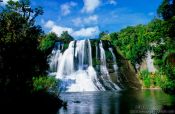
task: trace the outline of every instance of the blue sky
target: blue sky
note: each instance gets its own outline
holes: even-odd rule
[[[139,24],[145,24],[152,20],[156,15],[156,11],[159,5],[161,4],[162,0],[31,0],[31,3],[33,7],[42,6],[44,10],[44,14],[41,16],[37,18],[37,24],[41,25],[45,32],[52,32],[50,31],[57,33],[58,37],[62,32],[63,31],[68,31],[75,39],[84,38],[93,38],[98,37],[99,32],[104,31],[108,31],[109,33],[119,31],[119,30],[128,26],[133,26]]]

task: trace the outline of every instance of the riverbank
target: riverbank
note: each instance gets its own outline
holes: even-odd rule
[[[42,91],[28,94],[18,94],[16,93],[12,94],[8,94],[0,95],[0,107],[1,111],[0,113],[13,113],[22,114],[26,113],[33,114],[37,113],[48,114],[56,114],[57,112],[64,104],[63,99],[62,101],[59,97],[46,92],[40,92]]]
[[[140,89],[145,90],[161,90],[161,88],[160,87],[152,88],[144,88],[144,87]]]

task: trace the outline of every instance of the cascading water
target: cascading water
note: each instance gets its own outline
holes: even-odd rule
[[[100,62],[101,60],[100,70],[102,74],[101,76],[104,84],[107,88],[114,90],[119,90],[120,89],[116,84],[111,81],[108,70],[106,64],[106,59],[105,50],[104,50],[102,41],[100,40],[99,46],[100,48]]]
[[[52,72],[48,75],[55,75],[57,71],[58,64],[58,60],[61,54],[61,50],[63,49],[63,43],[59,42],[56,42],[56,43],[49,57],[48,56],[49,68],[49,72]]]
[[[152,57],[151,57],[153,54],[154,53],[149,51],[148,50],[146,59],[147,67],[149,72],[153,72],[153,74],[156,70],[155,66],[154,66]]]
[[[119,77],[118,71],[118,67],[116,61],[117,63],[116,58],[116,57],[113,51],[113,48],[111,46],[109,49],[110,53],[111,51],[113,62],[113,68],[115,72],[115,77],[116,75],[117,82],[120,86],[120,87],[124,88],[122,84],[120,83],[121,77]]]
[[[111,52],[114,64],[113,62],[113,68],[118,78],[118,74],[117,70],[118,72],[118,67],[116,63],[116,58],[114,54],[113,50],[110,46],[109,51]]]
[[[56,78],[60,80],[61,80],[61,85],[60,85],[63,90],[69,92],[91,91],[96,91],[101,90],[99,91],[110,90],[120,90],[120,88],[115,84],[111,81],[108,70],[106,64],[106,60],[105,51],[103,48],[102,40],[99,44],[99,49],[97,46],[96,51],[100,50],[99,54],[96,54],[100,60],[101,65],[100,66],[100,73],[95,70],[93,66],[92,57],[92,53],[91,44],[90,40],[81,40],[77,41],[72,41],[70,42],[68,48],[63,52],[65,53],[61,53],[62,50],[59,48],[53,50],[53,52],[49,58],[50,61],[51,59],[51,62],[49,62],[50,66],[50,69],[54,69],[51,67],[57,68],[56,74]],[[55,70],[50,70],[51,72],[55,72]],[[56,43],[56,45],[61,45],[58,43]]]
[[[73,73],[74,71],[74,41],[72,41],[72,43],[71,41],[67,50],[66,49],[63,55],[62,53],[59,57],[58,62],[58,67],[56,77],[57,78],[61,79]]]

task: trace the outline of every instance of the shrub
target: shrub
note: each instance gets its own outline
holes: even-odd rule
[[[55,77],[44,76],[41,76],[37,77],[33,77],[33,91],[36,91],[34,92],[39,91],[47,91],[55,94],[59,94],[58,87],[58,83],[60,82],[56,79],[55,78]]]
[[[163,78],[161,77],[163,77],[161,73],[158,72],[152,73],[147,70],[142,70],[141,72],[140,70],[139,77],[142,81],[143,82],[143,86],[147,88],[154,87],[160,87],[162,83]]]
[[[57,35],[54,33],[50,33],[44,37],[41,41],[39,47],[40,50],[44,52],[46,52],[53,47],[55,42],[57,39]]]

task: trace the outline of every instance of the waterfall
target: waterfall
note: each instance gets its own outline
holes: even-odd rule
[[[124,88],[122,84],[120,83],[121,77],[119,77],[118,70],[118,66],[116,62],[117,62],[116,59],[116,57],[113,51],[113,48],[111,46],[109,49],[110,53],[111,51],[113,62],[113,68],[115,72],[115,74],[117,81],[118,85],[120,85],[120,87]]]
[[[74,71],[74,41],[71,41],[67,50],[65,50],[65,51],[59,58],[58,67],[57,71],[56,78],[58,78],[62,79],[64,76],[72,74]]]
[[[147,67],[147,68],[149,72],[153,72],[153,74],[156,70],[156,69],[153,63],[153,59],[151,57],[153,54],[154,53],[149,51],[148,50],[146,59]]]
[[[89,40],[88,41],[88,48],[89,58],[88,56],[89,60],[89,66],[92,66],[92,53],[91,44]]]
[[[85,40],[79,40],[81,41],[77,41],[75,51],[75,57],[79,59],[77,59],[78,61],[78,69],[82,69],[86,66],[84,66],[85,60]]]
[[[56,42],[54,47],[51,53],[48,58],[49,66],[49,70],[50,74],[48,75],[55,75],[57,71],[58,64],[58,60],[61,54],[61,50],[63,49],[63,44],[60,42]]]
[[[103,83],[109,88],[113,90],[119,90],[120,88],[115,84],[111,81],[108,70],[106,64],[106,59],[105,50],[104,50],[102,41],[100,40],[99,46],[100,48],[100,59],[101,63],[100,70],[101,70]]]
[[[98,72],[94,69],[92,59],[92,50],[91,41],[89,40],[79,40],[77,41],[71,41],[69,44],[68,48],[62,53],[62,45],[59,43],[55,44],[60,48],[54,48],[49,58],[50,62],[49,61],[50,68],[50,72],[56,72],[56,78],[60,80],[61,80],[61,82],[60,87],[64,88],[65,91],[70,92],[91,91],[95,91],[116,90],[120,90],[120,88],[115,84],[114,84],[110,78],[108,70],[106,64],[106,58],[105,51],[103,48],[102,40],[99,44],[100,45],[96,45],[96,51],[98,50],[101,52],[97,53],[95,58],[100,58],[100,63],[101,63],[100,67],[100,71]],[[116,71],[117,73],[117,68]]]
[[[114,64],[113,62],[113,68],[115,72],[116,73],[117,73],[118,67],[116,63],[116,58],[114,54],[113,50],[110,46],[109,51],[111,52]]]
[[[103,49],[103,45],[101,39],[99,44],[100,50],[100,58],[101,64],[100,69],[103,74],[107,76],[109,76],[108,71],[106,65],[106,59],[105,50]]]

